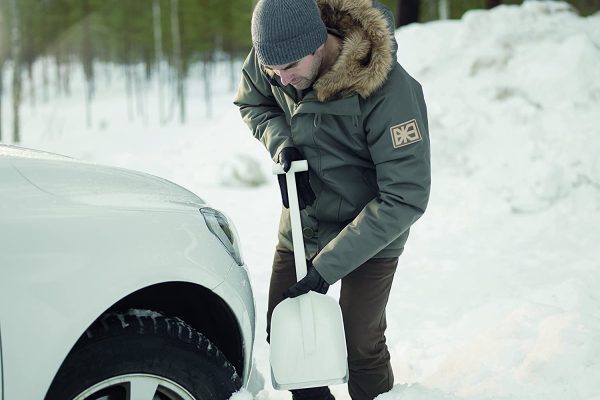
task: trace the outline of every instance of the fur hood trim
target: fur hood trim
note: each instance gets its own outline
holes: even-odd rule
[[[342,46],[338,59],[329,70],[315,82],[314,87],[318,100],[323,102],[336,97],[356,93],[365,98],[381,87],[386,80],[393,63],[392,45],[393,37],[385,17],[381,11],[373,6],[372,0],[316,0],[321,12],[321,16],[327,27],[337,30],[343,37]]]

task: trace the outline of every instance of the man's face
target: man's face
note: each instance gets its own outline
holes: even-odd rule
[[[299,90],[304,90],[311,86],[317,77],[322,58],[321,47],[313,54],[308,55],[297,61],[284,65],[264,66],[268,69],[272,71],[279,76],[281,81],[284,86],[290,84],[295,88]]]

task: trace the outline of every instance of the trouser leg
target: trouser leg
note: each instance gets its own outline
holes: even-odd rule
[[[394,379],[385,337],[386,321],[385,311],[394,275],[399,258],[386,258],[384,259],[371,259],[342,279],[340,298],[347,344],[349,371],[348,391],[353,400],[371,400],[380,394],[391,390]]]
[[[284,299],[283,292],[297,281],[294,260],[294,253],[282,248],[277,247],[274,256],[269,289],[269,295],[267,317],[267,343],[270,339],[270,333],[271,319],[274,308]],[[306,389],[292,390],[293,400],[334,400],[327,386]]]

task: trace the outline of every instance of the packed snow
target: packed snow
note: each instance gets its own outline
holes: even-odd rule
[[[529,1],[520,6],[501,6],[489,11],[470,11],[459,20],[414,24],[396,31],[399,61],[423,85],[428,106],[432,147],[433,181],[431,200],[426,215],[415,225],[399,265],[389,302],[387,339],[396,381],[394,389],[377,400],[509,399],[514,400],[600,400],[600,388],[600,128],[600,13],[583,18],[564,3]],[[257,309],[256,381],[264,380],[264,388],[238,392],[233,399],[289,399],[289,393],[275,391],[271,386],[265,330],[268,285],[280,208],[279,190],[270,170],[270,157],[242,122],[232,101],[235,91],[227,64],[214,70],[211,104],[206,104],[200,72],[189,79],[188,124],[157,124],[157,87],[146,86],[141,117],[129,122],[123,80],[113,76],[112,85],[97,84],[91,127],[87,128],[81,71],[73,69],[74,91],[81,97],[60,97],[46,103],[27,103],[23,111],[23,139],[21,145],[96,162],[144,171],[179,183],[228,214],[236,222],[255,292]],[[345,385],[331,387],[337,399],[349,399]],[[335,284],[329,294],[337,296],[340,284]],[[8,117],[2,121],[7,132],[11,122]],[[2,104],[10,104],[6,93]]]

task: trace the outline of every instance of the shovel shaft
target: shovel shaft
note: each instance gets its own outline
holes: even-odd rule
[[[290,214],[295,264],[297,280],[299,280],[306,276],[307,271],[305,253],[300,216],[299,204],[298,200],[295,173],[308,170],[307,160],[300,161],[293,161],[289,170],[287,173],[284,172],[280,164],[275,164],[272,169],[274,174],[286,174],[286,179]]]

